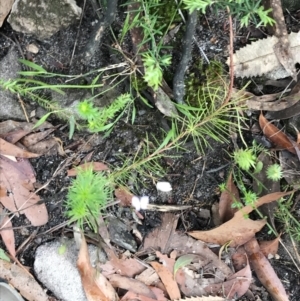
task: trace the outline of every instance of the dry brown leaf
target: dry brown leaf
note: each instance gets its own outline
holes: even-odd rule
[[[40,226],[46,224],[48,221],[48,213],[45,204],[37,204],[40,200],[39,196],[33,193],[34,189],[33,184],[35,181],[34,175],[30,172],[32,171],[30,163],[24,159],[18,162],[14,162],[0,155],[0,167],[1,171],[0,176],[0,184],[1,190],[5,189],[6,193],[5,196],[1,197],[1,203],[9,210],[18,215],[18,213],[25,214],[33,226]]]
[[[0,154],[5,155],[9,155],[20,158],[35,158],[41,156],[38,154],[32,153],[18,147],[13,144],[10,143],[1,138],[0,139]]]
[[[210,270],[208,272],[205,270],[207,274],[215,275],[214,276],[215,277],[207,278],[201,277],[199,274],[194,271],[195,267],[192,269],[186,268],[188,267],[184,267],[179,269],[175,276],[176,281],[178,284],[182,293],[187,297],[198,296],[202,296],[207,294],[205,290],[205,287],[220,282],[220,281],[221,280],[216,277],[214,271]]]
[[[120,187],[116,189],[114,193],[117,199],[120,200],[120,205],[125,206],[131,206],[132,201],[132,197],[134,196],[131,192],[124,187]]]
[[[109,280],[112,286],[116,288],[120,288],[129,291],[145,296],[149,298],[154,299],[156,298],[155,294],[152,291],[148,286],[138,280],[126,277],[116,274],[109,276]]]
[[[271,193],[259,198],[255,203],[255,208],[257,208],[264,204],[270,203],[271,202],[276,201],[282,197],[292,194],[295,191],[291,191],[287,192],[277,192]],[[235,214],[238,214],[240,216],[251,213],[254,209],[253,206],[249,205],[248,205],[244,207]]]
[[[167,268],[160,264],[156,262],[151,262],[152,267],[154,268],[162,281],[166,289],[171,300],[176,300],[181,298],[181,295],[177,284],[175,280],[174,281],[173,273],[168,270]]]
[[[178,301],[231,301],[226,298],[214,296],[209,296],[205,297],[194,297],[188,298],[177,300]]]
[[[261,113],[259,117],[259,123],[262,130],[265,136],[273,143],[277,146],[283,149],[285,149],[295,154],[296,154],[296,151],[292,143],[288,137],[287,138],[286,134],[281,131],[264,117],[262,113]]]
[[[99,234],[104,241],[110,249],[112,247],[110,243],[110,236],[107,227],[107,225],[104,220],[102,215],[100,213],[98,220],[98,228]]]
[[[230,242],[231,247],[242,245],[252,238],[256,232],[260,231],[265,224],[266,224],[266,220],[260,220],[254,221],[249,218],[245,218],[245,216],[254,210],[253,206],[249,205],[244,207],[235,213],[233,218],[227,222],[218,227],[211,230],[205,231],[192,231],[187,233],[197,239],[207,242],[216,243],[220,245]],[[292,191],[288,192],[278,192],[269,194],[262,197],[257,200],[255,204],[256,208],[263,204],[271,202],[277,200],[282,197],[292,193]]]
[[[167,254],[171,252],[172,250],[176,250],[178,256],[189,254],[197,254],[202,256],[211,261],[215,268],[223,273],[223,277],[227,277],[232,274],[231,270],[223,261],[219,259],[217,255],[211,251],[205,243],[198,241],[187,235],[176,230],[179,215],[175,215],[172,213],[165,213],[162,217],[162,221],[161,226],[156,228],[145,237],[143,247],[139,254],[144,254],[150,251],[157,250],[161,250],[162,253]]]
[[[36,153],[40,155],[56,155],[58,151],[60,146],[56,138],[54,137],[50,137],[50,138],[36,143],[36,144],[28,146],[27,148],[29,152],[30,151]]]
[[[157,300],[160,301],[167,301],[167,298],[166,298],[163,290],[158,287],[153,286],[151,287],[150,287],[153,292],[155,295]],[[163,285],[162,283],[159,284]]]
[[[2,221],[1,217],[5,214],[5,212],[1,207],[0,209],[0,234],[5,245],[7,249],[11,256],[15,257],[16,253],[15,248],[15,239],[11,221],[10,221],[8,216],[5,216]],[[9,228],[7,229],[2,229],[2,227],[5,228]]]
[[[105,250],[109,259],[109,264],[114,267],[115,271],[116,271],[121,275],[133,278],[134,277],[142,272],[147,268],[136,259],[134,258],[127,258],[121,259],[116,256],[113,250],[109,248],[105,248]]]
[[[252,44],[242,48],[235,52],[233,56],[233,60],[235,76],[239,77],[243,77],[260,76],[267,73],[273,79],[283,78],[291,75],[284,69],[275,54],[274,50],[274,46],[278,43],[279,39],[274,36],[272,36],[265,39],[262,39],[252,43]],[[288,34],[288,38],[290,43],[290,50],[294,60],[292,63],[295,64],[300,60],[300,37],[300,32]],[[229,58],[226,63],[229,65]]]
[[[89,254],[86,241],[83,234],[81,232],[81,244],[77,262],[77,266],[80,274],[83,287],[87,297],[88,301],[115,301],[119,300],[118,296],[113,287],[110,283],[101,273],[96,271],[92,266],[90,262]]]
[[[221,194],[219,204],[219,215],[222,223],[226,222],[232,218],[237,210],[231,207],[232,203],[236,201],[240,202],[239,192],[233,181],[232,175],[232,171],[229,176],[227,181],[226,188]]]
[[[261,252],[268,258],[268,257],[270,254],[274,256],[275,255],[278,253],[279,242],[280,236],[279,236],[273,240],[269,241],[260,241],[259,244]]]
[[[44,290],[29,273],[17,265],[0,259],[0,278],[4,279],[19,291],[21,295],[29,301],[48,301],[48,297]]]
[[[32,146],[39,142],[43,140],[54,131],[57,129],[55,128],[52,128],[39,132],[32,133],[28,135],[21,140],[21,143],[26,147]]]
[[[261,251],[257,239],[253,238],[245,244],[245,249],[248,255],[249,261],[257,276],[260,281],[268,291],[272,297],[273,301],[289,301],[289,297],[288,297],[282,284],[270,263],[266,258]]]
[[[235,271],[238,271],[242,269],[247,265],[248,261],[245,249],[244,250],[244,246],[241,246],[237,248],[235,253],[233,254],[231,258],[233,266],[234,266]]]
[[[205,231],[192,231],[187,233],[197,239],[207,242],[222,245],[229,242],[231,247],[235,247],[244,244],[254,236],[256,232],[260,231],[264,226],[267,222],[264,220],[259,220],[255,221],[249,218],[242,216],[238,215],[234,215],[232,219],[218,227],[211,230]]]
[[[153,268],[149,267],[141,273],[134,278],[146,284],[147,285],[153,285],[159,281],[159,278],[157,274]]]
[[[276,112],[285,110],[293,106],[298,102],[299,102],[300,95],[299,93],[291,94],[287,96],[282,97],[282,93],[270,94],[272,95],[255,96],[255,95],[248,92],[244,93],[247,95],[252,95],[251,98],[247,99],[246,102],[248,108],[252,110],[263,111],[267,111]],[[276,100],[276,95],[280,99]]]
[[[162,252],[156,251],[156,255],[159,259],[159,260],[164,266],[165,267],[172,273],[174,272],[174,267],[176,258],[176,254],[177,254],[176,250],[173,250],[170,255],[170,257],[167,257],[169,256],[161,253]]]
[[[140,294],[129,291],[122,297],[121,301],[130,301],[134,300],[143,301],[158,301],[155,299],[153,299]]]
[[[247,291],[250,285],[252,277],[251,270],[249,264],[247,264],[247,266],[228,278],[226,282],[210,285],[204,289],[209,294],[216,295],[220,295],[230,299],[233,298],[238,298],[244,295]]]
[[[82,168],[84,170],[92,167],[93,171],[100,171],[109,170],[109,167],[105,164],[101,162],[87,162],[69,170],[68,170],[67,174],[69,177],[74,176],[76,176],[78,172],[78,169]]]
[[[18,129],[15,130],[1,135],[1,139],[2,138],[6,141],[10,143],[14,144],[29,133],[30,133],[30,130]],[[1,127],[1,123],[0,125]]]

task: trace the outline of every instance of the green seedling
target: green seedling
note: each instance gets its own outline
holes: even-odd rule
[[[66,216],[69,218],[70,222],[76,222],[79,228],[83,229],[84,223],[87,223],[90,228],[96,233],[98,230],[98,222],[99,214],[101,214],[101,210],[105,209],[108,201],[111,200],[112,196],[113,187],[107,176],[102,172],[96,173],[90,168],[84,169],[86,170],[79,169],[76,179],[72,181],[72,183],[68,191],[66,203]]]
[[[300,243],[300,224],[293,214],[297,214],[294,209],[293,206],[292,195],[288,200],[280,199],[278,202],[278,208],[275,213],[275,216],[279,222],[281,222],[284,226],[285,232],[290,235],[292,239],[296,241],[299,245]]]

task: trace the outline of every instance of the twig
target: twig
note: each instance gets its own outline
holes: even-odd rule
[[[21,106],[23,110],[26,120],[28,123],[30,122],[25,108],[24,103],[19,94],[19,92],[17,95]]]
[[[207,63],[208,64],[210,64],[210,62],[208,58],[200,45],[197,40],[194,34],[193,36],[193,40],[196,44],[201,54]],[[180,15],[184,23],[186,23],[185,17],[184,16],[180,8],[178,8],[179,15]],[[178,5],[178,1],[176,0],[177,5]],[[208,21],[207,23],[209,24]],[[211,31],[211,28],[210,29]]]
[[[188,64],[189,61],[191,57],[192,45],[193,38],[197,21],[197,12],[196,10],[190,14],[189,15],[186,25],[186,31],[182,47],[182,57],[180,62],[176,70],[173,81],[173,91],[174,97],[177,103],[182,104],[185,93],[184,77]]]
[[[77,44],[79,36],[81,26],[84,13],[86,4],[86,0],[84,0],[84,2],[81,15],[79,24],[75,40],[71,57],[69,64],[69,67],[71,67],[73,59]]]
[[[226,99],[225,100],[223,104],[224,105],[226,105],[229,101],[231,97],[233,85],[234,78],[234,74],[233,57],[233,33],[232,18],[229,7],[227,7],[227,9],[229,16],[228,15],[230,30],[230,83],[229,88]]]

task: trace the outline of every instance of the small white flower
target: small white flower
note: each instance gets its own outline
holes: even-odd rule
[[[172,187],[170,183],[168,182],[157,182],[156,186],[157,190],[164,192],[168,192],[172,191]]]
[[[137,210],[135,211],[140,211],[142,209],[146,210],[149,203],[149,197],[147,196],[143,196],[139,198],[140,197],[134,196],[132,198],[132,204],[131,202],[132,206]]]

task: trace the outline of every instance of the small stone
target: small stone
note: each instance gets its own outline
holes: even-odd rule
[[[29,52],[34,53],[32,54],[37,54],[39,52],[39,48],[34,44],[29,44],[26,46],[26,50]]]

